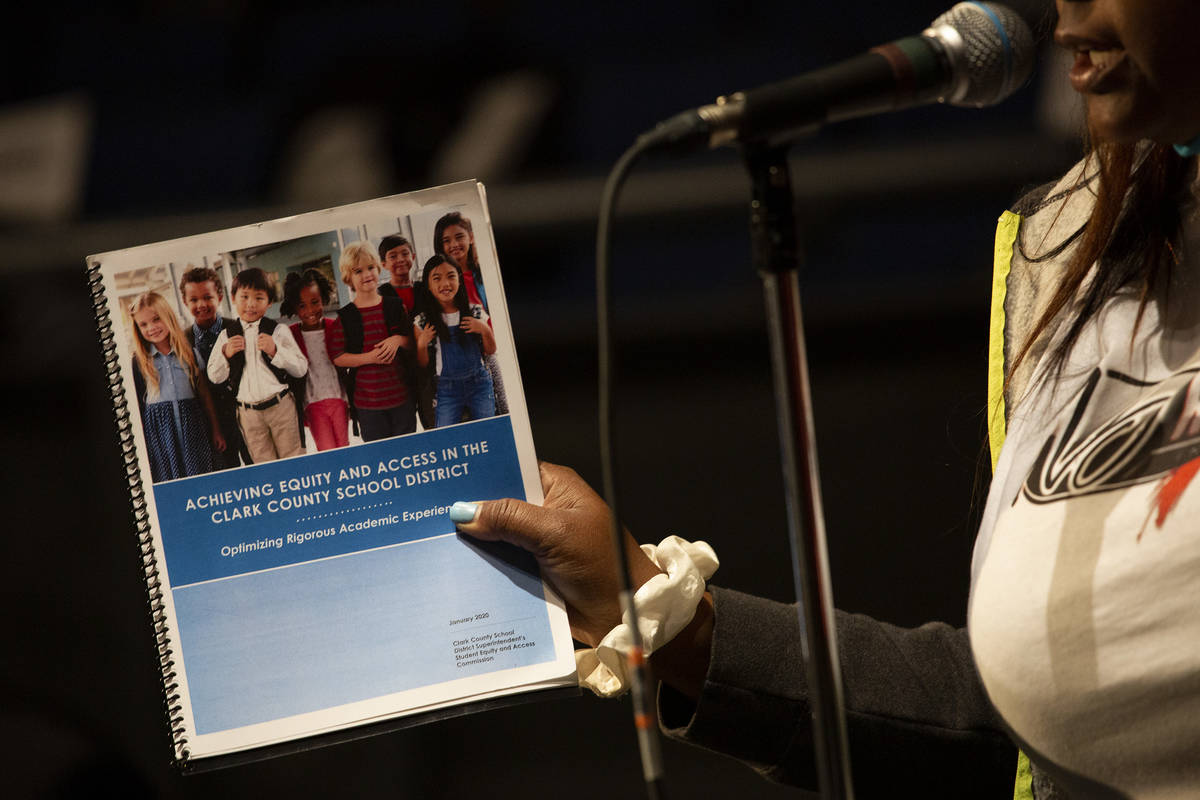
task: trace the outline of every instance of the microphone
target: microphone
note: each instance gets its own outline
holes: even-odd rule
[[[645,146],[688,149],[742,142],[780,143],[833,122],[937,102],[976,108],[992,105],[1010,96],[1027,78],[1034,62],[1034,39],[1026,22],[1008,7],[992,2],[960,2],[932,22],[920,35],[899,39],[837,64],[719,99],[713,104],[686,111],[661,123],[641,137]]]

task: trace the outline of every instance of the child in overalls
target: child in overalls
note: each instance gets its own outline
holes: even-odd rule
[[[482,305],[469,303],[459,266],[444,256],[436,255],[425,264],[424,279],[418,298],[419,313],[413,326],[417,344],[417,360],[420,367],[428,368],[432,365],[436,379],[435,400],[435,428],[455,424],[466,419],[478,419],[495,416],[495,398],[492,378],[484,363],[484,356],[496,353],[496,342]]]

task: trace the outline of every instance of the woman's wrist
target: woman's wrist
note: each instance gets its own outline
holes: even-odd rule
[[[705,581],[713,574],[719,563],[713,550],[704,542],[692,543],[671,535],[656,546],[644,545],[638,559],[631,555],[630,567],[635,584],[642,584],[633,597],[637,611],[636,636],[631,614],[623,614],[618,623],[600,637],[594,648],[575,652],[581,684],[604,697],[621,695],[629,686],[631,663],[639,650],[649,657],[682,633],[687,641],[679,647],[679,663],[669,656],[664,662],[673,681],[686,691],[697,691],[706,671],[707,655],[706,643],[711,637],[711,603],[705,596]],[[699,666],[688,666],[681,663],[694,649],[702,649]],[[590,641],[595,642],[597,624],[586,628]],[[604,616],[611,622],[617,615],[613,610]]]
[[[651,673],[659,680],[693,700],[698,698],[708,670],[715,617],[712,595],[706,591],[696,609],[695,615],[689,624],[664,646],[650,656]]]

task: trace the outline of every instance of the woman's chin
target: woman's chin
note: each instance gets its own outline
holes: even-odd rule
[[[1166,144],[1172,144],[1176,141],[1170,125],[1158,114],[1120,93],[1115,92],[1111,94],[1089,96],[1087,104],[1087,122],[1089,134],[1094,143],[1129,144],[1148,139]]]

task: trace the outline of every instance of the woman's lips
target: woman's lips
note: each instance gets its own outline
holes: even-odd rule
[[[1116,70],[1126,62],[1126,51],[1118,48],[1077,50],[1069,75],[1070,82],[1075,91],[1082,93],[1103,93],[1114,88]]]

